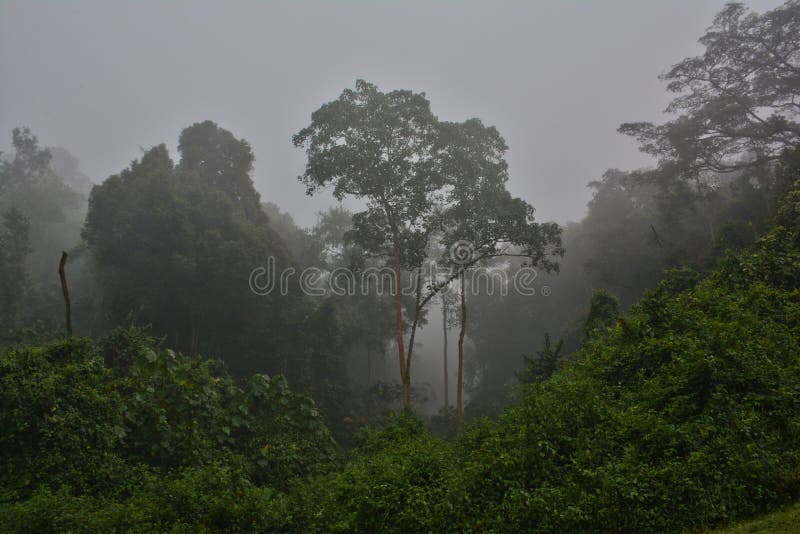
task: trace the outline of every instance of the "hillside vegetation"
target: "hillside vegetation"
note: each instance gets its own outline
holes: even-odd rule
[[[574,357],[550,378],[535,379],[520,388],[517,401],[496,421],[478,420],[454,443],[435,438],[411,414],[399,417],[381,431],[364,431],[350,453],[338,452],[312,401],[289,391],[284,379],[256,375],[241,387],[203,358],[189,358],[159,347],[136,330],[120,330],[96,344],[77,338],[37,348],[21,348],[5,353],[0,362],[3,434],[0,443],[2,496],[0,527],[5,531],[44,530],[132,530],[196,529],[310,531],[676,531],[718,525],[780,507],[800,497],[800,242],[800,182],[796,182],[781,203],[771,229],[748,251],[730,252],[711,275],[699,281],[687,271],[674,272],[610,327],[595,329]]]

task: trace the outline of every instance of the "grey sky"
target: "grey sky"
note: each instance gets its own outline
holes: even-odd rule
[[[291,212],[302,225],[313,224],[315,212],[334,202],[328,195],[308,200],[296,178],[304,166],[304,152],[291,146],[291,135],[308,123],[311,112],[362,77],[385,90],[400,88],[426,92],[438,117],[452,121],[475,117],[498,127],[510,146],[511,190],[537,207],[537,219],[564,222],[581,218],[589,195],[585,185],[610,167],[633,168],[649,164],[632,141],[614,132],[621,121],[658,120],[669,96],[656,76],[681,58],[701,51],[696,41],[725,2],[720,0],[640,1],[432,2],[122,2],[0,1],[0,147],[8,147],[13,126],[28,125],[44,144],[65,147],[80,159],[83,170],[98,182],[140,156],[140,148],[166,141],[173,151],[181,128],[208,118],[251,142],[256,156],[255,183],[263,198]],[[752,1],[747,4],[759,11],[780,5],[780,1]]]

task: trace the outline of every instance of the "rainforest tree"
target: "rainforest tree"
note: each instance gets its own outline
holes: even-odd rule
[[[674,171],[685,177],[696,177],[704,171],[729,172],[733,170],[759,166],[778,159],[783,151],[800,143],[800,125],[797,118],[800,113],[800,2],[790,0],[778,8],[759,14],[751,12],[741,3],[730,3],[716,16],[712,25],[698,42],[706,48],[702,55],[684,59],[661,77],[668,82],[667,89],[678,94],[667,107],[667,112],[677,114],[677,118],[661,125],[643,122],[622,124],[620,131],[639,139],[643,151],[655,155],[663,162],[670,162]]]
[[[410,359],[406,354],[403,337],[403,321],[401,291],[401,273],[404,268],[413,271],[421,266],[432,230],[436,194],[443,184],[436,172],[434,148],[437,136],[437,121],[424,94],[401,90],[383,93],[374,85],[358,79],[355,89],[345,89],[338,99],[324,105],[312,114],[311,124],[293,136],[294,146],[305,147],[308,158],[304,174],[300,177],[310,195],[332,185],[334,197],[341,199],[350,196],[366,201],[366,209],[354,215],[353,240],[369,253],[384,258],[394,271],[395,318],[400,375],[404,388],[404,406],[410,408]]]
[[[182,158],[177,166],[172,162],[164,144],[154,147],[118,175],[112,176],[92,191],[84,232],[84,237],[93,255],[104,296],[103,308],[115,325],[132,319],[152,326],[156,333],[166,336],[171,345],[184,352],[212,351],[239,371],[256,368],[273,370],[264,357],[265,349],[272,348],[270,356],[273,360],[281,359],[275,343],[281,328],[276,295],[256,296],[249,290],[248,277],[251,271],[273,257],[278,268],[286,263],[286,247],[268,223],[248,174],[253,158],[248,145],[212,123],[206,121],[187,128],[181,135],[180,147]]]
[[[496,128],[483,125],[479,119],[471,119],[461,123],[442,123],[440,141],[442,145],[441,169],[447,185],[440,214],[442,220],[443,242],[451,244],[442,260],[458,275],[460,302],[460,329],[458,341],[457,422],[459,434],[463,425],[463,379],[464,343],[467,321],[467,310],[465,290],[465,271],[471,267],[498,257],[524,257],[530,266],[541,266],[547,273],[556,270],[558,266],[555,259],[563,254],[560,237],[561,229],[554,223],[538,224],[534,222],[534,208],[524,200],[514,197],[507,191],[508,169],[504,156],[508,147]]]

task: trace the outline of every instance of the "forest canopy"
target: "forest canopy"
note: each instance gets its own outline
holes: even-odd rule
[[[0,167],[0,531],[440,532],[700,532],[797,504],[800,489],[800,0],[791,0],[761,13],[734,2],[724,6],[698,41],[700,52],[669,67],[660,77],[672,97],[663,122],[625,122],[617,129],[653,159],[649,168],[609,168],[587,183],[591,196],[582,219],[565,224],[542,219],[536,209],[549,201],[520,194],[507,140],[491,121],[473,116],[439,118],[446,100],[415,89],[392,89],[361,79],[302,112],[305,120],[283,138],[303,160],[300,176],[279,179],[304,188],[309,202],[331,201],[307,226],[267,188],[257,189],[255,144],[220,124],[203,118],[151,146],[95,184],[69,149],[46,146],[28,127],[13,128]]]

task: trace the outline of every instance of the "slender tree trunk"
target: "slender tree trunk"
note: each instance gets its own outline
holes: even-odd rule
[[[371,347],[370,343],[366,343],[367,359],[367,385],[370,385],[372,381],[372,377],[371,356]]]
[[[405,409],[410,409],[410,395],[406,395],[406,374],[405,370],[406,366],[406,362],[403,338],[403,325],[401,295],[401,273],[400,254],[399,247],[395,245],[395,298],[396,332],[401,381],[403,382],[404,394],[403,400]]]
[[[460,293],[461,315],[460,328],[458,344],[458,367],[457,390],[457,434],[461,435],[463,427],[463,346],[466,328],[466,312],[465,289],[465,283],[464,270],[460,274]]]
[[[314,354],[312,351],[308,351],[307,360],[307,377],[308,375],[307,389],[308,395],[313,398],[314,396],[313,392],[314,392],[315,379],[314,372],[315,368],[314,361]],[[316,353],[318,357],[323,354],[321,341],[317,345]]]
[[[71,306],[65,271],[65,265],[68,257],[67,253],[62,251],[62,254],[59,265],[59,274],[63,297],[65,305],[65,312],[66,328],[68,337],[72,337],[71,310]]]
[[[447,316],[447,303],[445,294],[443,292],[442,297],[442,310],[443,332],[443,364],[444,386],[444,408],[446,413],[449,404],[449,395],[448,388],[449,384],[448,373],[448,339]]]
[[[410,381],[411,371],[411,364],[414,346],[415,338],[422,307],[420,304],[421,298],[421,267],[416,270],[415,289],[415,309],[407,355],[404,379],[404,404],[406,409],[410,409],[411,404],[410,397],[411,385]]]
[[[411,410],[411,392],[410,369],[410,361],[413,351],[413,347],[417,325],[417,319],[416,316],[412,324],[411,334],[409,344],[405,371],[403,377],[403,394],[404,410]]]

